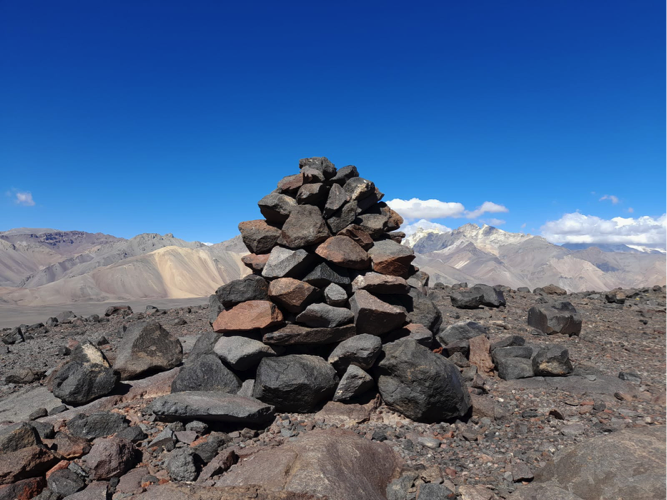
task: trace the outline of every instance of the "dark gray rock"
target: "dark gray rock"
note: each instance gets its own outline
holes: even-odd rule
[[[394,306],[383,301],[364,290],[357,290],[350,299],[350,306],[354,315],[355,325],[358,333],[367,333],[375,335],[381,335],[387,333],[400,327],[406,322],[407,316],[404,309],[399,307]]]
[[[72,311],[62,311],[62,312],[56,315],[55,318],[59,324],[67,323],[71,323],[74,318],[76,318],[76,314]]]
[[[275,192],[273,192],[261,199],[258,203],[260,211],[267,221],[280,224],[285,222],[294,208],[298,206],[296,200],[289,196]]]
[[[268,290],[269,286],[268,282],[263,277],[255,275],[249,275],[245,277],[246,278],[234,280],[220,287],[216,290],[216,294],[225,309],[229,309],[242,302],[253,300],[269,300]]]
[[[274,358],[265,358],[260,362],[256,375],[253,396],[261,401],[274,406],[277,411],[290,412],[310,412],[321,402],[330,398],[334,393],[338,382],[338,378],[333,367],[320,357],[305,355],[288,355]]]
[[[265,334],[263,338],[264,343],[270,345],[282,346],[295,345],[319,345],[330,344],[340,342],[350,338],[356,335],[356,329],[354,325],[348,325],[331,328],[311,328],[294,324],[289,324],[284,327],[276,331]]]
[[[208,331],[201,334],[197,339],[185,362],[186,365],[192,363],[200,356],[213,353],[213,349],[218,341],[223,335],[214,331]]]
[[[518,287],[517,290],[517,292],[526,293],[531,293],[531,292],[530,288],[526,287]]]
[[[350,177],[344,185],[344,189],[351,201],[357,201],[372,195],[375,191],[375,186],[373,182],[359,177]]]
[[[117,376],[112,368],[99,364],[86,364],[76,361],[71,361],[62,367],[53,378],[52,393],[64,403],[76,406],[85,404],[99,397],[109,394],[114,388],[117,382]]]
[[[263,423],[273,419],[274,411],[273,406],[261,402],[256,399],[218,392],[193,391],[171,394],[157,398],[148,406],[148,410],[153,412],[161,420],[182,420],[189,421],[193,420],[238,423]]]
[[[327,199],[327,187],[322,183],[312,183],[310,184],[304,184],[298,191],[296,198],[298,204],[304,204],[317,205],[323,202]]]
[[[282,179],[278,182],[277,188],[277,192],[291,196],[295,196],[299,188],[303,185],[305,180],[303,173],[293,175],[287,176]]]
[[[328,362],[331,363],[339,374],[345,373],[350,365],[355,365],[365,370],[371,369],[382,349],[382,342],[378,336],[367,334],[359,334],[340,343],[331,353],[328,358]]]
[[[172,481],[195,481],[198,475],[198,468],[196,462],[196,453],[190,448],[178,448],[172,452],[166,463],[166,469]]]
[[[220,301],[219,297],[215,294],[209,296],[208,320],[210,325],[214,323],[220,313],[224,311],[224,307]]]
[[[376,241],[368,253],[371,258],[373,271],[386,275],[399,276],[408,279],[413,270],[412,262],[415,258],[413,250],[392,240],[387,240]],[[377,235],[364,224],[360,224],[363,229],[367,232],[375,239]]]
[[[416,500],[452,500],[456,498],[455,493],[445,486],[441,484],[433,483],[423,483],[418,486],[417,496]]]
[[[258,254],[262,254],[269,253],[276,244],[280,234],[280,228],[263,220],[255,220],[242,222],[238,226],[244,244],[251,253]]]
[[[422,325],[417,323],[410,323],[397,330],[395,330],[387,334],[383,339],[386,343],[395,341],[404,338],[410,338],[416,341],[421,345],[430,348],[433,346],[434,335],[429,329]],[[466,354],[469,349],[469,345],[466,340]]]
[[[572,304],[566,301],[558,301],[550,304],[540,304],[532,307],[528,313],[528,325],[533,327],[540,331],[549,335],[558,333],[570,335],[580,335],[582,324],[582,319]]]
[[[415,324],[421,324],[435,334],[439,331],[443,320],[441,313],[433,301],[428,297],[415,288],[411,288],[409,294],[411,301],[411,306],[408,310],[408,321]]]
[[[471,408],[470,395],[461,380],[458,368],[442,356],[434,353],[411,339],[402,339],[383,346],[384,357],[377,365],[374,372],[380,394],[388,407],[416,421],[429,423],[464,417]]]
[[[348,286],[351,282],[348,270],[339,266],[326,262],[322,262],[316,266],[313,270],[304,277],[303,281],[322,290],[332,283],[336,284],[340,286]]]
[[[522,336],[518,335],[509,335],[505,337],[492,343],[491,344],[490,350],[493,351],[496,349],[500,348],[517,346],[521,346],[525,345],[525,340]]]
[[[349,165],[338,169],[336,175],[332,178],[332,182],[339,184],[344,184],[350,179],[354,177],[358,177],[359,175],[356,166]]]
[[[348,196],[344,189],[338,184],[332,184],[326,203],[323,210],[323,215],[326,219],[330,217],[345,204],[348,200]]]
[[[53,424],[46,422],[36,421],[32,421],[31,424],[35,429],[42,440],[47,439],[53,439],[55,436],[55,430]],[[40,418],[48,416],[48,412],[41,412],[44,414]]]
[[[618,377],[619,379],[630,382],[638,384],[641,384],[642,380],[641,376],[636,373],[632,372],[626,372],[620,371]]]
[[[336,169],[333,163],[332,163],[325,157],[313,157],[311,158],[305,158],[299,160],[299,167],[302,171],[307,168],[317,170],[322,172],[326,180],[333,178],[336,174]]]
[[[497,308],[506,305],[506,301],[503,293],[500,289],[486,285],[482,284],[478,284],[471,288],[471,292],[478,293],[482,294],[481,304],[487,307]]]
[[[479,290],[460,290],[456,291],[452,291],[451,295],[450,295],[452,306],[461,309],[477,309],[482,305],[483,293]]]
[[[332,234],[337,234],[349,226],[353,224],[357,217],[358,206],[356,201],[349,201],[340,208],[328,216],[326,223]]]
[[[347,294],[345,290],[340,286],[334,283],[332,283],[324,289],[324,297],[327,304],[332,306],[339,307],[344,306],[347,302]]]
[[[3,343],[8,345],[12,345],[24,342],[25,338],[20,328],[16,327],[9,332],[3,335],[1,339]]]
[[[312,183],[323,183],[326,179],[324,175],[323,171],[318,170],[310,167],[305,167],[300,171],[306,185],[308,183],[314,184]]]
[[[569,353],[566,347],[555,345],[543,347],[536,353],[532,360],[533,371],[536,375],[545,376],[565,376],[573,372],[573,366],[569,358]]]
[[[214,347],[215,354],[234,370],[246,370],[255,367],[264,357],[276,355],[276,351],[268,345],[256,340],[239,336],[232,337],[221,337]]]
[[[171,393],[190,391],[217,391],[234,394],[241,388],[241,382],[235,374],[225,367],[216,354],[211,353],[198,356],[194,361],[181,368],[178,374],[171,384]]]
[[[289,217],[282,227],[281,235],[278,240],[278,244],[293,249],[297,249],[321,243],[331,236],[331,234],[324,220],[320,211],[316,206],[310,205],[300,205],[292,210]]]
[[[477,336],[487,334],[487,329],[482,325],[473,321],[463,321],[454,324],[447,327],[441,332],[436,335],[436,338],[440,344],[444,347],[454,342],[461,340],[468,340]]]
[[[341,307],[335,307],[325,304],[317,303],[310,305],[301,313],[296,317],[296,321],[310,327],[317,328],[331,328],[344,325],[353,321],[354,317],[353,313],[348,309]]]
[[[37,446],[41,444],[41,439],[33,425],[24,422],[12,424],[0,428],[0,453],[4,454],[33,446]]]
[[[315,259],[314,256],[303,249],[293,250],[277,246],[272,250],[266,263],[262,271],[262,276],[270,279],[287,277],[294,278],[299,278],[308,271]]]
[[[75,416],[67,422],[67,429],[71,435],[89,440],[101,437],[105,437],[119,432],[129,426],[126,420],[121,414],[107,412],[101,412],[88,415],[82,413]]]
[[[131,442],[137,442],[145,440],[148,437],[139,426],[131,426],[124,429],[117,433],[117,437],[127,440]]]
[[[372,388],[374,384],[372,377],[362,369],[355,365],[350,365],[345,372],[338,385],[333,398],[333,401],[338,401],[342,402],[351,400],[363,394]]]
[[[139,322],[132,325],[128,328],[117,350],[117,354],[113,369],[120,374],[121,380],[131,379],[149,373],[168,370],[180,364],[183,357],[182,344],[156,321],[150,322]]]
[[[82,478],[77,474],[68,469],[62,469],[52,472],[47,480],[47,486],[53,493],[62,497],[66,497],[75,493],[83,489],[86,484]]]
[[[531,359],[533,352],[533,348],[530,346],[512,346],[506,347],[498,348],[492,351],[492,356],[494,363],[498,364],[498,360],[502,359],[511,358],[518,358]]]
[[[501,358],[497,360],[496,365],[499,377],[505,380],[512,380],[534,377],[533,365],[530,359],[515,357],[508,357],[506,358]]]

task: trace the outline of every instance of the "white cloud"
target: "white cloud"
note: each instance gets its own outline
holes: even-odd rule
[[[408,236],[412,235],[420,229],[429,230],[434,230],[444,232],[451,232],[451,229],[445,225],[433,222],[423,219],[416,222],[405,226],[400,229]]]
[[[493,202],[485,201],[482,205],[473,211],[466,211],[466,218],[476,218],[480,216],[485,213],[505,213],[509,211],[505,206],[494,203]]]
[[[619,198],[613,195],[604,195],[598,200],[601,201],[608,200],[612,202],[612,204],[616,204],[619,202]]]
[[[26,206],[34,206],[35,203],[30,192],[20,192],[20,191],[15,193],[15,198],[14,202],[19,205]]]
[[[504,224],[507,222],[504,220],[495,218],[491,218],[489,219],[485,219],[483,222],[486,224],[493,226],[499,226]]]
[[[445,202],[433,199],[427,200],[421,200],[417,198],[413,198],[409,200],[396,199],[388,201],[387,204],[404,218],[409,220],[420,219],[433,219],[451,217],[460,217],[466,209],[461,203],[453,202]]]
[[[550,221],[541,227],[542,236],[553,243],[622,244],[665,248],[667,227],[665,214],[657,218],[646,216],[635,218],[626,218],[618,217],[607,220],[595,216],[585,215],[577,212],[563,215],[560,220]]]

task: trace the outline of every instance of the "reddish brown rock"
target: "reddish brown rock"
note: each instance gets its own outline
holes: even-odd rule
[[[473,338],[469,339],[469,360],[470,364],[476,366],[479,372],[485,374],[491,374],[494,369],[494,364],[490,354],[490,343],[488,339],[485,335],[480,335]]]
[[[368,251],[374,244],[373,240],[370,235],[359,226],[353,224],[345,228],[338,233],[340,235],[347,236],[351,238],[359,245],[365,250]]]
[[[254,300],[239,304],[228,310],[222,311],[212,326],[215,332],[222,333],[236,331],[247,331],[266,328],[280,325],[283,321],[283,315],[275,304],[269,301],[264,301]]]
[[[129,441],[121,438],[113,437],[112,438],[98,439],[93,446],[89,454],[85,456],[83,460],[91,478],[97,480],[107,479],[120,476],[134,467],[140,457],[137,448]]]
[[[262,255],[254,254],[248,254],[241,258],[242,262],[256,274],[261,274],[261,273],[269,258],[270,254],[260,254]]]
[[[221,452],[210,462],[205,466],[198,477],[197,482],[202,482],[225,472],[233,465],[237,462],[239,458],[233,449],[227,448]]]
[[[319,289],[309,284],[299,280],[291,278],[280,278],[270,282],[268,293],[272,300],[289,312],[298,313],[304,310],[306,306],[315,300],[319,294]]]
[[[301,186],[304,184],[304,177],[302,173],[293,175],[287,176],[282,179],[278,183],[277,187],[280,193],[285,194],[292,196],[296,194]]]
[[[317,247],[315,253],[321,257],[342,267],[360,270],[368,268],[370,264],[370,259],[368,253],[352,239],[346,236],[335,236],[328,239]]]
[[[373,266],[373,270],[379,273],[390,275],[398,276],[408,279],[412,268],[411,264],[415,257],[414,253],[411,249],[392,240],[383,240],[375,243],[373,247],[369,250],[369,254],[372,260]]]
[[[0,487],[0,499],[13,500],[30,500],[40,494],[46,485],[46,480],[42,477],[36,477],[19,481],[13,484]]]
[[[43,475],[54,465],[59,461],[50,451],[42,447],[36,446],[32,446],[15,451],[0,455],[0,484],[10,484],[20,480]]]
[[[280,235],[280,229],[262,220],[256,220],[241,222],[238,226],[243,242],[250,252],[257,254],[265,254],[269,253],[276,243]]]

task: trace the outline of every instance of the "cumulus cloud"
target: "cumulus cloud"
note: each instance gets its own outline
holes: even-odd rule
[[[453,202],[444,202],[436,199],[422,200],[417,198],[413,198],[409,200],[396,199],[388,201],[387,204],[404,218],[409,220],[420,219],[431,219],[451,217],[459,217],[464,213],[465,208],[461,203]]]
[[[656,218],[645,216],[634,218],[626,218],[618,217],[608,220],[602,219],[596,216],[586,215],[577,212],[563,215],[559,220],[547,222],[541,229],[542,235],[548,240],[556,244],[571,243],[602,244],[615,244],[638,245],[665,249],[667,228],[666,215]]]
[[[420,229],[429,230],[435,230],[445,232],[450,232],[451,228],[439,223],[433,222],[423,219],[420,220],[402,227],[401,230],[408,236],[415,233]]]
[[[619,202],[619,198],[613,195],[603,195],[599,200],[599,201],[603,201],[608,200],[612,202],[612,204],[616,204]]]
[[[481,206],[476,209],[472,211],[466,211],[466,217],[471,218],[476,218],[480,216],[485,213],[505,213],[509,211],[505,206],[494,203],[493,202],[485,201]]]
[[[14,202],[19,205],[26,206],[34,206],[35,204],[31,193],[26,191],[24,192],[18,190],[15,194]]]

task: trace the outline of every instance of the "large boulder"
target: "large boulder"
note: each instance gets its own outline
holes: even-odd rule
[[[223,365],[222,361],[213,353],[200,355],[192,362],[181,368],[178,374],[171,384],[171,389],[172,393],[198,390],[201,391],[217,391],[235,394],[241,387],[241,382],[236,375]]]
[[[117,355],[114,365],[114,370],[120,374],[121,380],[127,380],[149,373],[168,370],[180,364],[183,358],[183,350],[180,341],[172,335],[157,322],[139,322],[129,327],[125,333],[117,351]]]
[[[412,339],[406,338],[383,346],[384,357],[377,365],[374,371],[380,393],[386,405],[413,420],[429,423],[464,417],[471,408],[471,400],[467,389],[462,383],[458,368],[444,357],[429,350]]]
[[[27,423],[16,423],[0,428],[0,453],[8,453],[32,446],[37,446],[41,444],[41,440],[37,432],[33,426]]]
[[[387,333],[400,327],[406,322],[407,316],[404,308],[398,307],[387,303],[383,301],[364,290],[358,290],[350,299],[350,306],[354,316],[355,324],[358,333],[367,333],[375,335],[381,335]]]
[[[256,484],[259,477],[266,488],[275,491],[288,491],[298,493],[309,493],[333,500],[384,500],[387,485],[400,474],[402,463],[397,453],[384,443],[364,439],[351,431],[340,429],[328,429],[309,432],[278,447],[265,450],[253,455],[252,459],[240,462],[224,474],[215,486],[242,486]],[[288,498],[300,499],[296,496]]]
[[[283,316],[277,306],[270,301],[266,300],[251,300],[239,304],[228,310],[222,311],[212,326],[214,330],[219,333],[242,331],[250,331],[258,329],[265,329],[283,324]]]
[[[44,475],[52,466],[56,464],[59,460],[51,451],[42,446],[30,446],[11,452],[0,454],[0,485],[10,484],[25,479]]]
[[[338,382],[338,377],[334,368],[322,358],[309,355],[288,355],[280,357],[262,359],[257,370],[253,392],[253,396],[261,401],[274,406],[277,411],[288,412],[311,412],[320,402],[332,398]]]
[[[162,396],[154,400],[147,408],[159,419],[169,421],[179,420],[190,421],[194,420],[220,422],[241,423],[264,423],[273,419],[274,411],[273,407],[256,399],[214,391],[188,391]]]
[[[260,211],[267,221],[280,224],[285,222],[288,218],[292,210],[298,206],[296,200],[289,196],[275,192],[272,192],[260,200],[258,204]]]
[[[483,306],[495,308],[506,305],[506,301],[503,292],[496,288],[486,285],[478,284],[468,290],[454,291],[451,295],[451,302],[454,307],[462,309],[474,309]]]
[[[231,308],[240,303],[255,300],[269,300],[268,292],[269,286],[268,282],[263,277],[256,275],[249,275],[242,279],[234,280],[220,287],[216,290],[216,294],[225,309]]]
[[[528,325],[533,327],[549,335],[558,333],[570,335],[579,335],[582,327],[582,319],[572,304],[566,301],[557,301],[557,302],[546,304],[539,304],[531,308],[528,313]]]

